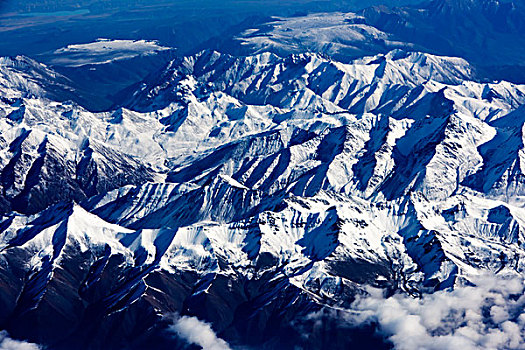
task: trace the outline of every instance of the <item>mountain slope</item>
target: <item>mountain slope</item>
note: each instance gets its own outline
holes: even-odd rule
[[[507,80],[523,83],[524,37],[523,32],[525,7],[523,1],[463,0],[432,0],[406,6],[386,5],[371,6],[357,12],[343,12],[313,13],[301,16],[275,17],[261,24],[254,24],[243,32],[234,34],[229,40],[221,40],[217,50],[245,55],[270,51],[283,56],[293,53],[314,52],[330,56],[340,61],[347,62],[363,56],[389,52],[393,49],[415,50],[442,55],[462,57],[468,60],[478,71],[479,76],[487,80]]]
[[[157,348],[186,348],[185,339],[170,333],[170,315],[176,313],[205,320],[231,345],[276,348],[280,346],[390,348],[392,344],[373,335],[375,324],[362,328],[332,325],[337,319],[327,318],[327,331],[318,331],[311,317],[320,312],[353,312],[353,303],[370,285],[391,294],[418,296],[470,285],[482,273],[509,275],[524,273],[525,212],[521,201],[524,86],[507,82],[479,83],[470,64],[463,59],[396,50],[342,64],[315,54],[293,55],[283,58],[267,53],[241,58],[210,51],[173,60],[160,74],[153,75],[134,89],[120,109],[94,114],[73,103],[55,102],[45,90],[52,88],[25,66],[11,63],[1,70],[0,170],[1,174],[0,271],[0,324],[10,335],[58,349],[144,348],[146,343]],[[30,62],[48,73],[53,70]],[[334,344],[322,340],[332,335]]]

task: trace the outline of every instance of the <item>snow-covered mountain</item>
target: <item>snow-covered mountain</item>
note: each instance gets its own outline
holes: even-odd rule
[[[216,47],[220,50],[244,55],[269,51],[282,55],[294,53],[312,52],[321,53],[343,62],[364,56],[387,52],[397,48],[461,57],[465,58],[479,70],[480,76],[488,80],[506,80],[524,83],[523,67],[525,40],[525,3],[521,0],[432,0],[398,7],[390,5],[371,6],[359,11],[343,12],[311,13],[298,16],[274,17],[262,23],[254,23],[241,33],[233,33],[229,40],[222,39]]]
[[[463,59],[398,50],[341,63],[316,54],[295,54],[282,58],[268,52],[239,58],[209,50],[173,60],[164,70],[122,93],[125,102],[118,109],[94,114],[71,102],[54,101],[53,70],[23,57],[0,60],[0,210],[0,328],[7,329],[10,335],[54,348],[174,348],[186,346],[184,340],[170,333],[168,314],[178,313],[206,320],[229,345],[275,348],[344,346],[388,348],[392,345],[374,334],[374,324],[360,328],[330,328],[331,318],[325,319],[326,333],[314,328],[309,337],[302,333],[318,310],[347,311],[368,286],[415,296],[473,284],[479,274],[520,275],[525,268],[523,142],[525,86],[507,82],[483,83],[477,80],[475,70]]]

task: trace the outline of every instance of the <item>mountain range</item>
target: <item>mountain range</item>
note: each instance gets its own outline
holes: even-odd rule
[[[185,56],[149,41],[102,40],[46,54],[48,65],[26,56],[0,57],[0,330],[0,349],[8,335],[47,349],[303,349],[370,348],[379,349],[456,348],[517,349],[525,347],[523,305],[525,254],[525,186],[524,161],[525,85],[518,79],[489,78],[492,65],[520,71],[523,8],[519,2],[437,0],[423,5],[388,8],[381,5],[353,13],[317,13],[274,19],[215,44],[225,50],[206,49]],[[98,55],[86,54],[86,62],[64,65],[81,52],[95,48]],[[466,10],[478,15],[460,22],[445,24],[445,18],[456,18]],[[399,326],[393,314],[396,308],[407,323],[414,320],[418,325]],[[92,87],[116,80],[103,91]],[[102,54],[111,47],[108,61]]]
[[[283,58],[267,53],[238,58],[209,50],[171,61],[162,73],[143,81],[118,110],[93,114],[75,103],[53,101],[61,75],[30,59],[22,57],[2,60],[1,200],[4,217],[1,224],[2,294],[2,324],[13,335],[61,349],[82,343],[87,348],[119,348],[125,338],[133,347],[162,331],[163,315],[172,311],[195,316],[207,321],[233,345],[281,344],[284,330],[291,321],[321,308],[347,308],[365,284],[415,296],[463,284],[479,271],[521,272],[523,268],[523,174],[521,168],[525,86],[508,83],[476,83],[472,67],[463,59],[397,50],[343,64],[315,54],[295,54]]]

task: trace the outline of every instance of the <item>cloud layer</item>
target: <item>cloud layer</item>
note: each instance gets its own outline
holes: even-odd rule
[[[381,331],[399,350],[434,349],[438,350],[455,349],[467,350],[484,349],[525,349],[525,291],[523,278],[515,277],[480,276],[472,280],[476,286],[458,287],[451,291],[440,291],[433,294],[424,295],[420,300],[399,294],[385,299],[381,290],[369,289],[369,295],[357,299],[353,306],[357,312],[348,317],[348,321],[358,325],[375,322],[379,325]]]
[[[9,338],[8,334],[4,331],[0,331],[0,350],[39,350],[40,348],[39,346],[35,344],[22,341],[20,341]]]
[[[195,317],[182,316],[174,315],[173,325],[169,328],[181,338],[185,340],[189,343],[201,346],[205,350],[230,350],[228,343],[217,337],[210,324],[204,322]]]

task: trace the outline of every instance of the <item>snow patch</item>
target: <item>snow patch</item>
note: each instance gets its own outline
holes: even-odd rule
[[[54,51],[55,58],[51,60],[51,64],[62,66],[77,67],[90,64],[102,64],[109,63],[116,60],[129,59],[141,55],[147,55],[170,49],[159,45],[158,41],[138,40],[121,40],[105,39],[101,38],[94,42],[82,44],[72,44]]]

